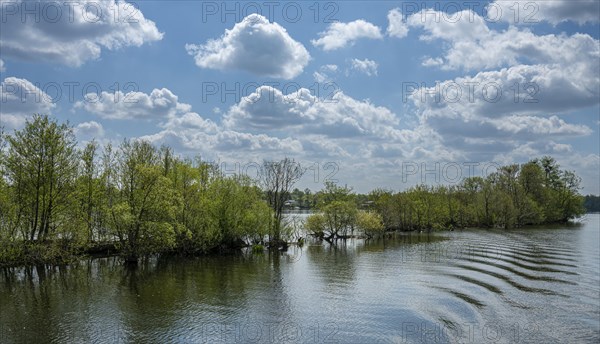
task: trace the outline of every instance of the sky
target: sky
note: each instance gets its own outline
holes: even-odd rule
[[[319,190],[327,180],[350,185],[359,193],[378,188],[403,190],[416,184],[457,184],[465,177],[490,174],[500,165],[523,162],[551,154],[564,169],[573,170],[582,178],[583,194],[600,194],[600,4],[599,0],[513,1],[299,1],[295,2],[177,1],[1,1],[0,13],[0,124],[8,134],[23,127],[33,113],[49,114],[72,125],[80,145],[92,140],[117,145],[125,139],[146,139],[158,145],[167,144],[183,157],[198,157],[218,164],[226,174],[242,173],[254,177],[263,160],[295,159],[307,170],[298,187]]]

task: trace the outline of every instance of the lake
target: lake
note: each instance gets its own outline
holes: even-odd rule
[[[313,243],[278,254],[244,252],[238,255],[203,257],[191,259],[167,258],[146,260],[136,269],[125,268],[117,258],[87,259],[66,267],[37,267],[0,270],[0,343],[88,343],[369,343],[597,343],[600,339],[600,215],[590,214],[581,219],[583,225],[511,230],[462,230],[451,232],[409,234],[367,242],[357,239],[333,247],[328,244]]]

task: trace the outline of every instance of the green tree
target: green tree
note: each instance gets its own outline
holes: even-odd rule
[[[45,240],[53,237],[58,226],[68,226],[69,220],[65,216],[73,189],[73,183],[77,170],[76,143],[72,128],[67,124],[60,124],[46,116],[34,115],[32,119],[27,121],[24,129],[16,132],[8,137],[9,148],[6,160],[6,172],[9,182],[13,185],[15,202],[17,207],[17,220],[22,231],[24,237],[30,240]]]
[[[5,165],[6,159],[5,152],[6,142],[4,133],[2,127],[0,127],[0,242],[4,239],[11,239],[15,237],[14,208],[12,200],[13,200],[12,190],[5,178]]]
[[[99,192],[99,183],[97,166],[96,162],[98,145],[94,139],[86,145],[81,154],[81,160],[80,175],[78,179],[78,185],[77,189],[81,206],[85,219],[85,225],[87,229],[87,241],[91,243],[94,239],[95,227],[95,221],[98,215],[97,211]]]
[[[177,222],[182,225],[182,230],[178,231],[176,240],[178,249],[186,253],[204,252],[216,249],[226,249],[246,245],[246,242],[261,243],[269,232],[272,216],[270,208],[263,198],[262,192],[249,178],[240,176],[226,177],[222,175],[214,165],[199,161],[194,167],[190,159],[180,160],[175,158],[171,163],[169,176],[175,189],[182,199],[182,205],[177,214]]]
[[[378,235],[382,234],[384,231],[383,219],[378,213],[367,211],[362,210],[358,212],[356,218],[356,225],[358,229],[363,231],[368,238]]]
[[[585,213],[585,209],[583,205],[584,198],[578,193],[581,189],[581,178],[572,171],[561,171],[559,186],[557,192],[557,197],[558,207],[561,211],[559,221],[564,222],[568,221],[584,214]]]
[[[349,230],[353,231],[356,225],[356,218],[358,210],[351,188],[346,186],[342,187],[330,182],[326,182],[324,190],[317,192],[317,205],[318,213],[312,215],[307,218],[309,230],[314,234],[323,238],[329,242],[339,238],[345,238]]]
[[[156,149],[147,141],[126,141],[122,143],[116,156],[116,165],[115,184],[117,192],[109,207],[110,215],[110,227],[121,243],[121,248],[127,262],[136,262],[140,256],[171,249],[175,246],[176,233],[180,229],[175,220],[178,210],[181,205],[181,199],[174,189],[170,180],[164,174],[159,163],[159,156]]]
[[[524,201],[521,204],[519,224],[536,224],[544,222],[544,212],[540,205],[547,204],[547,193],[544,189],[544,171],[539,164],[534,161],[531,161],[522,165],[520,171],[518,178]]]
[[[368,198],[373,203],[376,212],[381,215],[384,226],[387,229],[400,229],[400,213],[399,209],[395,209],[395,206],[399,203],[395,201],[394,193],[390,190],[386,190],[378,188],[374,190],[369,193]]]

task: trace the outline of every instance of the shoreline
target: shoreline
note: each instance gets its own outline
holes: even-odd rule
[[[24,259],[0,261],[0,269],[42,266],[67,266],[78,260],[117,257],[122,260],[124,265],[128,264],[126,258],[122,255],[123,251],[118,248],[117,243],[103,242],[86,247],[73,248],[57,252],[52,256],[51,251],[57,249],[56,242],[45,243],[33,242],[21,242],[21,245],[14,245],[17,249],[26,250]],[[350,239],[372,240],[378,238],[384,238],[398,235],[413,234],[428,234],[467,230],[490,231],[509,231],[525,229],[529,230],[542,229],[554,230],[566,227],[578,227],[583,224],[578,221],[569,221],[565,222],[551,222],[543,224],[527,225],[521,227],[506,229],[498,227],[463,227],[421,230],[416,229],[410,230],[397,230],[387,231],[380,236],[371,238],[358,234],[348,235],[344,237],[335,239],[330,245],[335,245],[340,242]],[[240,253],[244,249],[252,250],[255,245],[247,244],[242,246],[233,247],[219,247],[203,252],[188,253],[181,251],[173,250],[153,253],[139,259],[158,256],[190,258],[203,257],[216,257]],[[281,251],[276,247],[269,248],[266,244],[263,249],[258,250],[263,252],[271,250]],[[307,237],[312,237],[315,241],[324,242],[328,241],[313,236],[307,233]],[[298,242],[287,242],[287,246],[299,245]],[[591,212],[586,214],[600,214],[596,212]],[[40,255],[48,255],[45,257]]]

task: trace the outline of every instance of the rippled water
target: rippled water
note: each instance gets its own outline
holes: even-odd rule
[[[2,270],[0,280],[0,343],[78,342],[195,343],[325,343],[597,343],[600,339],[600,215],[586,216],[583,226],[505,231],[471,230],[429,234],[411,234],[367,243],[357,240],[335,247],[313,243],[281,254],[253,255],[249,253],[224,257],[151,260],[135,270],[126,270],[115,258],[86,260],[69,267]]]

